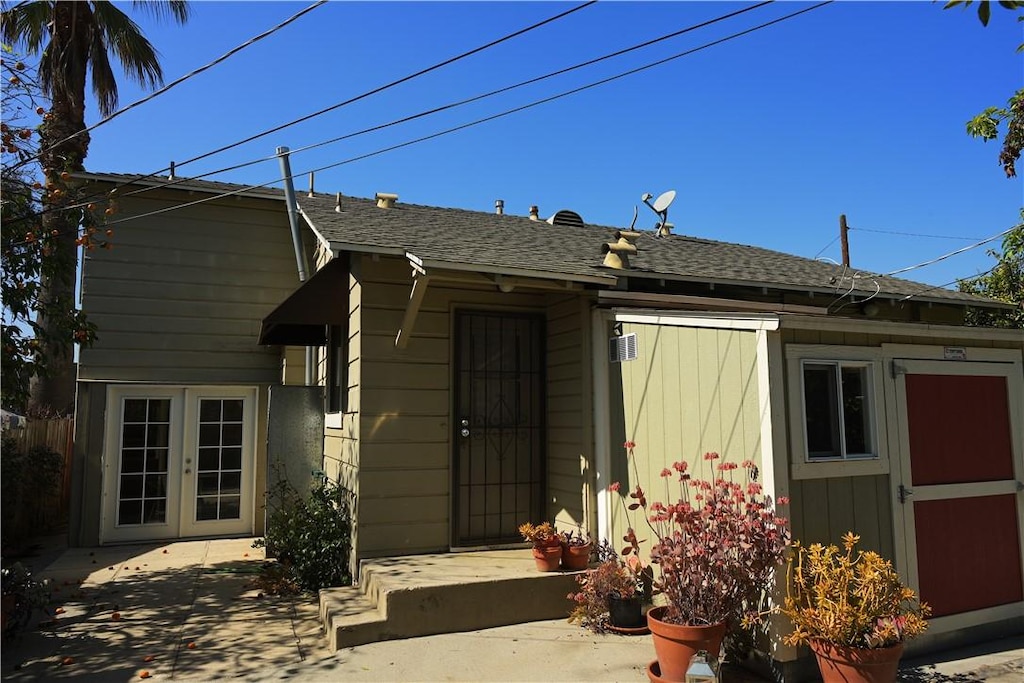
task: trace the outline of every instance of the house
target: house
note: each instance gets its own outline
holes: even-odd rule
[[[116,185],[121,221],[113,250],[85,254],[82,306],[100,329],[96,345],[80,352],[73,541],[79,544],[260,533],[268,469],[279,463],[299,478],[318,468],[353,492],[355,518],[353,566],[364,558],[492,547],[518,543],[518,524],[552,518],[562,527],[583,526],[600,538],[622,538],[625,521],[608,483],[631,480],[621,443],[636,442],[640,482],[650,489],[662,467],[681,459],[700,473],[708,450],[734,461],[753,460],[765,491],[790,498],[793,534],[806,542],[835,541],[849,529],[886,556],[935,609],[925,645],[1024,629],[1022,582],[1024,515],[1024,331],[963,327],[968,307],[1006,307],[1001,302],[752,247],[678,235],[588,225],[574,211],[558,211],[550,219],[410,205],[387,193],[371,199],[299,192],[294,237],[283,192],[201,181],[90,174],[85,179],[105,191]],[[797,654],[781,647],[771,654],[784,663]]]

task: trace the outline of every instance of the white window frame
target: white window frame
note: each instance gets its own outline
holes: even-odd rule
[[[791,442],[790,443],[792,479],[807,479],[852,476],[869,476],[888,473],[890,468],[885,426],[884,361],[880,348],[862,347],[790,344],[786,346],[786,351]],[[845,454],[845,426],[840,413],[840,430],[844,456],[828,458],[811,458],[808,453],[806,429],[806,408],[804,390],[804,368],[806,363],[834,364],[838,367],[864,367],[869,369],[867,395],[870,424],[870,441],[874,452],[870,454]]]

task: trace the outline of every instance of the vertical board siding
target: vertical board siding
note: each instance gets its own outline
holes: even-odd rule
[[[612,402],[621,389],[621,417],[621,425],[612,425],[612,480],[620,480],[623,497],[638,483],[646,489],[649,501],[678,498],[677,485],[659,476],[662,469],[683,460],[696,478],[712,478],[716,473],[713,467],[724,461],[740,463],[749,459],[761,466],[761,435],[757,365],[756,335],[753,331],[631,324],[623,325],[623,333],[637,333],[638,359],[611,365]],[[623,536],[628,525],[641,523],[637,514],[627,515],[617,500],[611,510],[614,543]],[[616,435],[635,442],[635,471]],[[711,462],[703,460],[706,452],[718,452],[722,459]],[[747,475],[742,467],[732,473],[739,481]]]
[[[96,344],[80,353],[80,379],[190,383],[275,383],[281,381],[281,350],[257,345],[261,320],[299,285],[287,217],[282,202],[247,198],[230,198],[130,221],[116,227],[112,249],[86,252],[83,267],[83,309],[98,327]],[[124,218],[180,204],[182,193],[153,191],[121,199]]]
[[[589,444],[591,410],[584,387],[589,387],[589,345],[585,343],[585,310],[578,296],[555,296],[547,308],[547,380],[548,440],[547,444],[549,516],[560,529],[591,528],[590,489],[589,482],[593,476],[592,449]]]

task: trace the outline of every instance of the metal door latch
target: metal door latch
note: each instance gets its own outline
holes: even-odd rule
[[[463,418],[460,423],[462,428],[460,432],[462,437],[469,437],[470,433],[469,426],[469,418]]]

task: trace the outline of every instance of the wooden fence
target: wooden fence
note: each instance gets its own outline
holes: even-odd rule
[[[8,530],[19,536],[51,530],[67,521],[70,504],[72,461],[73,455],[74,419],[70,417],[58,418],[29,418],[24,426],[5,430],[4,435],[13,439],[19,452],[26,453],[37,447],[43,446],[61,455],[62,461],[59,484],[54,490],[42,493],[37,500],[20,500],[14,520],[4,520],[5,525],[12,524],[14,528],[5,530],[4,536],[9,537]]]

